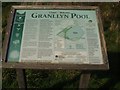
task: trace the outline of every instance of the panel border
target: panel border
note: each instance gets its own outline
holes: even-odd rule
[[[30,6],[29,5],[27,6],[12,6],[9,17],[7,24],[8,24],[7,27],[6,31],[5,38],[3,45],[2,61],[3,59],[2,66],[4,68],[14,68],[31,69],[70,69],[87,70],[107,70],[109,69],[109,65],[107,56],[107,52],[106,43],[104,37],[104,33],[103,26],[100,14],[100,10],[98,6],[74,6],[70,5],[70,6],[49,5],[50,6],[46,5],[42,5],[36,6],[38,5],[32,6],[34,5]],[[103,57],[103,62],[105,63],[101,64],[55,64],[49,63],[33,62],[7,62],[7,56],[9,44],[10,38],[12,27],[13,22],[16,9],[17,10],[22,10],[20,9],[24,10],[22,9],[29,10],[33,10],[37,9],[42,10],[50,10],[54,9],[55,10],[96,10],[96,14],[98,21],[99,33],[101,45],[101,49]]]

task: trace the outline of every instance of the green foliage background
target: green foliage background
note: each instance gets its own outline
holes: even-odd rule
[[[109,60],[110,70],[106,71],[92,71],[91,74],[92,72],[91,78],[89,84],[89,88],[100,88],[98,89],[107,88],[113,90],[114,88],[119,89],[120,89],[120,66],[120,60],[119,56],[120,52],[120,3],[85,3],[79,2],[81,3],[76,3],[70,2],[72,3],[58,3],[61,5],[67,5],[71,4],[74,5],[93,6],[99,6],[101,11],[101,15],[103,23],[104,29],[104,33],[107,46],[108,58]],[[59,88],[59,90],[69,89],[72,90],[77,90],[78,88],[79,82],[79,78],[81,74],[81,72],[77,70],[27,70],[25,71],[26,75],[27,83],[28,88]],[[15,69],[3,69],[2,72],[2,82],[3,88],[18,88],[18,86],[16,78],[16,74]],[[3,35],[2,40],[4,40],[4,36],[7,24],[7,19],[12,5],[19,5],[22,3],[11,3],[6,2],[2,3],[2,25],[3,31],[2,29]],[[39,4],[48,5],[53,3],[41,3]],[[30,5],[33,3],[26,3]]]

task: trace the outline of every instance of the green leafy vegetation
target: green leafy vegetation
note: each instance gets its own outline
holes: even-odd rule
[[[97,88],[101,89],[104,88],[108,88],[111,90],[112,90],[115,88],[119,90],[120,88],[120,65],[119,66],[120,61],[119,57],[120,51],[120,8],[120,3],[67,3],[59,3],[57,4],[63,5],[70,4],[74,5],[93,6],[99,6],[101,11],[101,13],[104,29],[104,33],[107,47],[110,70],[106,71],[96,71],[92,72],[91,78],[89,83],[89,87],[92,88]],[[78,88],[79,83],[80,71],[74,70],[26,70],[26,74],[27,84],[28,88],[59,88],[59,90],[77,90]],[[15,69],[3,69],[2,72],[3,76],[2,77],[3,88],[18,88],[18,86],[16,78],[16,74]],[[12,5],[19,5],[22,3],[2,3],[2,19],[3,37],[3,41],[6,28],[7,22],[8,17],[11,6]],[[51,4],[53,3],[44,3],[42,4],[47,5]],[[33,3],[27,3],[30,5]],[[43,3],[38,3],[41,4]]]

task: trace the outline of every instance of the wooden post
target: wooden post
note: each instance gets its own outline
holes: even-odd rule
[[[26,80],[25,73],[25,69],[16,69],[17,78],[19,87],[20,88],[23,90],[26,90],[27,89]]]
[[[80,77],[79,88],[79,89],[82,88],[87,89],[88,87],[89,82],[90,78],[90,72],[84,71],[82,71],[82,73]]]

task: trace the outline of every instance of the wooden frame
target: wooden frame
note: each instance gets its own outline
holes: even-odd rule
[[[100,15],[100,12],[99,7],[93,6],[63,6],[65,7],[60,6],[56,5],[58,6],[52,5],[54,6],[13,6],[11,11],[10,13],[10,17],[9,17],[7,29],[6,33],[5,37],[6,35],[3,45],[5,47],[3,47],[2,60],[3,58],[2,67],[5,68],[14,68],[29,69],[71,69],[86,70],[105,70],[109,69],[109,67],[107,55],[106,45],[104,37],[102,22]],[[10,36],[11,32],[12,25],[15,12],[15,10],[19,10],[17,9],[34,9],[32,10],[37,9],[52,9],[61,10],[59,9],[66,10],[96,10],[98,22],[99,30],[101,45],[102,52],[104,64],[97,65],[93,64],[55,64],[47,63],[33,62],[35,63],[31,62],[23,62],[25,63],[21,62],[17,63],[13,62],[6,62],[7,48],[8,50]]]

